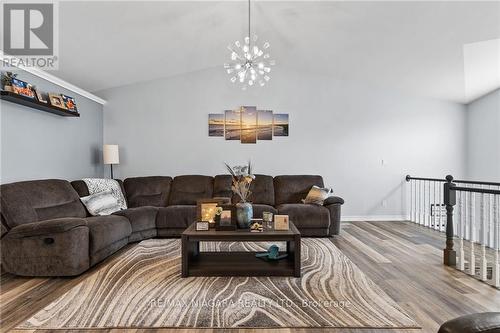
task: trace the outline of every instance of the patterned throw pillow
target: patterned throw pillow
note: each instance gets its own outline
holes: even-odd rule
[[[312,186],[305,199],[301,199],[304,204],[310,204],[323,205],[324,200],[330,196],[332,192],[332,189],[328,188],[321,188],[317,186]]]
[[[117,199],[120,209],[127,209],[127,204],[120,185],[117,181],[113,179],[95,178],[84,178],[82,179],[86,184],[90,195],[99,193],[105,191],[111,191],[111,194]]]
[[[112,191],[109,190],[79,198],[86,207],[89,213],[93,216],[98,216],[109,215],[116,211],[120,211],[120,207],[116,198],[113,196]]]

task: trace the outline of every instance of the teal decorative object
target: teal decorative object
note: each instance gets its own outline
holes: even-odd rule
[[[280,255],[279,252],[279,248],[277,245],[273,245],[271,246],[270,246],[267,252],[259,253],[258,252],[255,256],[259,258],[262,258],[270,260],[279,260],[287,257],[287,254],[284,254]]]
[[[246,229],[250,228],[251,220],[253,216],[253,209],[251,204],[247,202],[236,203],[236,210],[238,226],[241,229]]]

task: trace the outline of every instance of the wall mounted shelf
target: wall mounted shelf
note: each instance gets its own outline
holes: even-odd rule
[[[22,96],[8,91],[0,91],[0,99],[11,102],[17,104],[47,112],[58,115],[62,116],[71,117],[80,117],[80,113],[66,110],[53,106],[48,103],[43,103],[38,101],[38,100],[27,97]]]

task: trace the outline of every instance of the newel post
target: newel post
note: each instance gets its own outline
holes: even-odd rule
[[[444,203],[446,206],[447,217],[446,230],[446,247],[444,250],[444,265],[451,266],[456,266],[456,251],[453,249],[454,245],[453,214],[454,206],[456,203],[456,193],[453,189],[456,185],[452,182],[454,178],[450,175],[448,175],[444,184]]]

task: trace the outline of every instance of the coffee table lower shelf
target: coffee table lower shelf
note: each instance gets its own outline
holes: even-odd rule
[[[289,223],[290,229],[285,231],[270,230],[259,233],[255,233],[245,230],[223,231],[210,230],[204,231],[196,231],[195,224],[191,224],[181,235],[181,259],[182,263],[181,277],[200,276],[288,276],[301,277],[301,235],[291,220]],[[278,260],[271,260],[255,257],[256,252],[228,251],[201,251],[200,242],[267,242],[272,244],[279,242],[285,243],[286,247],[281,254],[288,254],[285,258]]]
[[[292,256],[275,261],[266,260],[255,257],[255,253],[251,252],[200,252],[199,254],[189,258],[189,264],[187,269],[186,276],[277,276],[295,276],[295,264]]]

